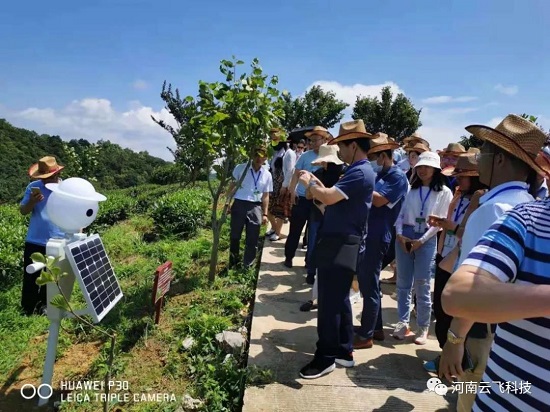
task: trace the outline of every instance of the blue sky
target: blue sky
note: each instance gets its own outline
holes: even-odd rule
[[[172,144],[171,137],[149,121],[151,113],[167,119],[159,93],[164,80],[171,82],[184,94],[196,94],[199,79],[217,80],[219,60],[235,55],[246,62],[258,56],[265,71],[279,76],[281,88],[299,96],[315,83],[334,90],[340,98],[353,103],[357,94],[376,95],[385,83],[409,96],[415,105],[423,108],[421,132],[437,149],[459,138],[468,123],[494,124],[508,113],[528,113],[540,116],[540,123],[550,129],[550,42],[547,29],[550,25],[550,2],[543,0],[513,1],[509,0],[386,2],[364,1],[209,1],[189,2],[179,1],[101,0],[91,2],[7,2],[2,8],[0,75],[0,115],[17,126],[31,128],[40,133],[58,134],[65,138],[109,139],[122,145],[169,159],[169,153],[164,147]]]

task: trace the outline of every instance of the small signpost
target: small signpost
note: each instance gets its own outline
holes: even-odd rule
[[[153,304],[155,307],[155,324],[159,324],[161,308],[163,304],[164,296],[170,289],[170,283],[173,278],[172,271],[172,262],[168,261],[156,269],[153,290]]]

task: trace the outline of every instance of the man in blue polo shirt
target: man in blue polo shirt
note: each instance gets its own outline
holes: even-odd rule
[[[302,154],[296,163],[293,176],[289,186],[289,189],[293,206],[291,212],[289,233],[285,245],[285,258],[284,265],[292,269],[292,261],[295,255],[299,242],[301,234],[310,215],[312,204],[312,200],[306,199],[306,187],[299,183],[299,176],[301,171],[315,172],[320,166],[318,165],[312,165],[312,162],[317,159],[320,147],[328,140],[330,134],[323,126],[316,126],[309,132],[305,133],[309,143],[310,150]],[[308,245],[309,248],[307,253],[306,262],[312,253],[314,245]]]
[[[317,349],[313,360],[300,370],[300,377],[307,379],[319,378],[335,369],[335,362],[345,367],[354,367],[353,353],[353,324],[349,293],[360,255],[364,253],[367,234],[367,222],[372,202],[375,174],[367,159],[367,153],[370,148],[369,141],[373,136],[366,132],[362,119],[341,124],[339,136],[327,144],[338,144],[340,156],[349,166],[340,180],[332,188],[325,188],[322,184],[312,173],[305,171],[300,172],[300,181],[304,186],[308,186],[313,197],[326,205],[323,223],[319,229],[315,253],[318,273],[318,336]]]
[[[368,223],[368,234],[366,245],[367,250],[359,264],[358,277],[359,285],[363,298],[363,308],[360,327],[355,328],[356,333],[354,343],[354,349],[372,348],[373,340],[384,340],[384,333],[382,324],[380,286],[379,278],[383,260],[392,242],[392,230],[408,190],[408,181],[404,172],[397,166],[393,164],[392,151],[400,146],[384,133],[377,133],[371,143],[371,147],[367,154],[370,163],[377,175],[373,198],[373,206],[370,211]]]
[[[21,305],[25,314],[30,315],[34,313],[43,313],[47,303],[46,286],[39,287],[36,283],[36,279],[40,276],[40,271],[33,274],[27,273],[25,269],[28,265],[33,263],[30,256],[34,253],[46,254],[46,244],[50,238],[64,238],[65,234],[61,229],[51,222],[46,211],[47,200],[52,192],[46,187],[46,183],[58,183],[60,179],[60,173],[64,167],[58,164],[54,156],[45,156],[29,168],[29,177],[34,180],[27,187],[23,198],[20,204],[20,212],[24,215],[31,214],[24,250],[24,268]]]

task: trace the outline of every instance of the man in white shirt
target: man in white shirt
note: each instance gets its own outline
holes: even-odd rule
[[[255,152],[249,168],[247,163],[237,165],[233,172],[233,181],[229,189],[229,194],[236,190],[233,196],[234,201],[231,207],[230,257],[230,265],[235,267],[239,262],[240,241],[243,229],[246,229],[246,241],[243,263],[244,267],[251,267],[255,259],[261,224],[267,224],[267,217],[269,202],[269,195],[273,190],[273,183],[271,174],[266,168],[262,167],[267,157],[267,151],[264,147],[260,147]],[[239,187],[237,185],[244,173],[246,173]]]
[[[506,212],[518,204],[533,201],[534,197],[528,191],[530,186],[534,192],[536,176],[540,169],[534,161],[546,137],[543,132],[527,120],[515,115],[509,115],[494,129],[487,126],[475,125],[469,126],[465,129],[484,142],[479,155],[479,180],[491,189],[479,199],[480,206],[470,215],[464,231],[458,264],[463,262],[486,231]],[[448,338],[443,350],[439,370],[439,376],[459,376],[461,381],[479,383],[484,373],[490,351],[496,325],[476,323],[468,319],[454,317],[448,332]],[[475,391],[471,394],[459,393],[457,411],[471,411],[476,395]],[[473,366],[470,371],[462,371],[465,346],[468,350]],[[453,284],[453,274],[443,292],[443,308],[447,288]]]

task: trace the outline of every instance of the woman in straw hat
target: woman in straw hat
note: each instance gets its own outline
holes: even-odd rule
[[[441,306],[441,294],[451,274],[439,267],[439,263],[456,247],[458,240],[457,232],[468,208],[472,197],[477,191],[486,187],[479,181],[479,175],[476,155],[465,155],[459,156],[451,176],[456,177],[458,184],[458,190],[450,204],[446,218],[430,216],[427,223],[431,226],[441,228],[442,232],[438,242],[438,248],[436,258],[436,266],[433,307],[436,320],[435,332],[442,350],[447,339],[447,334],[452,318],[445,313]],[[427,362],[423,367],[430,372],[437,373],[436,366],[439,360],[439,355],[435,360]]]
[[[414,285],[418,307],[417,312],[417,321],[419,329],[416,334],[415,343],[421,345],[427,343],[427,336],[430,323],[431,307],[430,281],[431,277],[431,264],[436,251],[436,235],[439,231],[438,227],[427,227],[427,218],[432,215],[440,217],[447,216],[448,208],[452,198],[452,192],[444,183],[444,177],[441,173],[439,154],[432,152],[425,152],[420,155],[419,160],[415,167],[416,178],[412,182],[411,189],[408,193],[396,223],[397,243],[396,247],[397,277],[397,294],[399,321],[395,328],[393,336],[401,340],[410,335],[409,323],[412,306],[411,293]]]
[[[338,145],[341,159],[349,165],[343,177],[331,188],[325,188],[320,180],[307,171],[300,172],[300,182],[309,187],[312,197],[326,205],[322,226],[319,229],[315,252],[317,267],[318,289],[318,336],[317,349],[313,360],[300,370],[300,377],[308,379],[317,378],[333,371],[336,363],[346,367],[354,366],[353,353],[353,321],[349,295],[350,288],[357,269],[357,263],[363,254],[367,228],[367,221],[373,197],[375,175],[367,159],[367,153],[370,148],[371,134],[367,133],[362,119],[341,123],[339,136],[327,144]]]
[[[483,125],[471,125],[465,129],[484,142],[478,157],[480,181],[488,186],[489,190],[480,200],[481,205],[470,215],[465,227],[458,264],[458,270],[454,272],[444,290],[442,297],[442,304],[446,312],[453,317],[441,358],[439,374],[443,376],[459,375],[459,381],[478,382],[495,380],[483,375],[487,366],[489,375],[498,375],[501,366],[495,364],[493,358],[487,363],[492,345],[499,346],[498,341],[493,342],[496,325],[474,322],[482,313],[477,296],[483,296],[487,300],[491,294],[491,285],[499,285],[506,280],[495,275],[481,276],[490,283],[480,288],[478,281],[481,277],[478,273],[487,261],[479,256],[485,255],[486,250],[477,250],[476,246],[485,233],[504,213],[520,203],[532,202],[536,193],[536,183],[537,173],[545,173],[537,164],[535,159],[546,139],[546,135],[535,124],[514,114],[510,114],[494,128]],[[458,411],[472,410],[475,394],[460,393],[458,403]],[[466,371],[462,369],[462,361],[465,348],[470,352],[474,367]],[[515,372],[505,367],[507,375]],[[521,334],[525,333],[520,326]]]
[[[30,167],[28,171],[29,177],[33,180],[27,187],[23,198],[20,204],[20,212],[24,215],[31,215],[24,248],[24,268],[33,263],[30,257],[33,253],[46,253],[46,244],[50,238],[61,238],[65,236],[64,232],[50,221],[45,208],[48,199],[52,191],[46,187],[46,183],[58,183],[64,166],[59,165],[54,156],[45,156]],[[21,305],[25,314],[42,313],[47,304],[46,286],[37,287],[36,280],[41,273],[29,274],[24,269]]]

